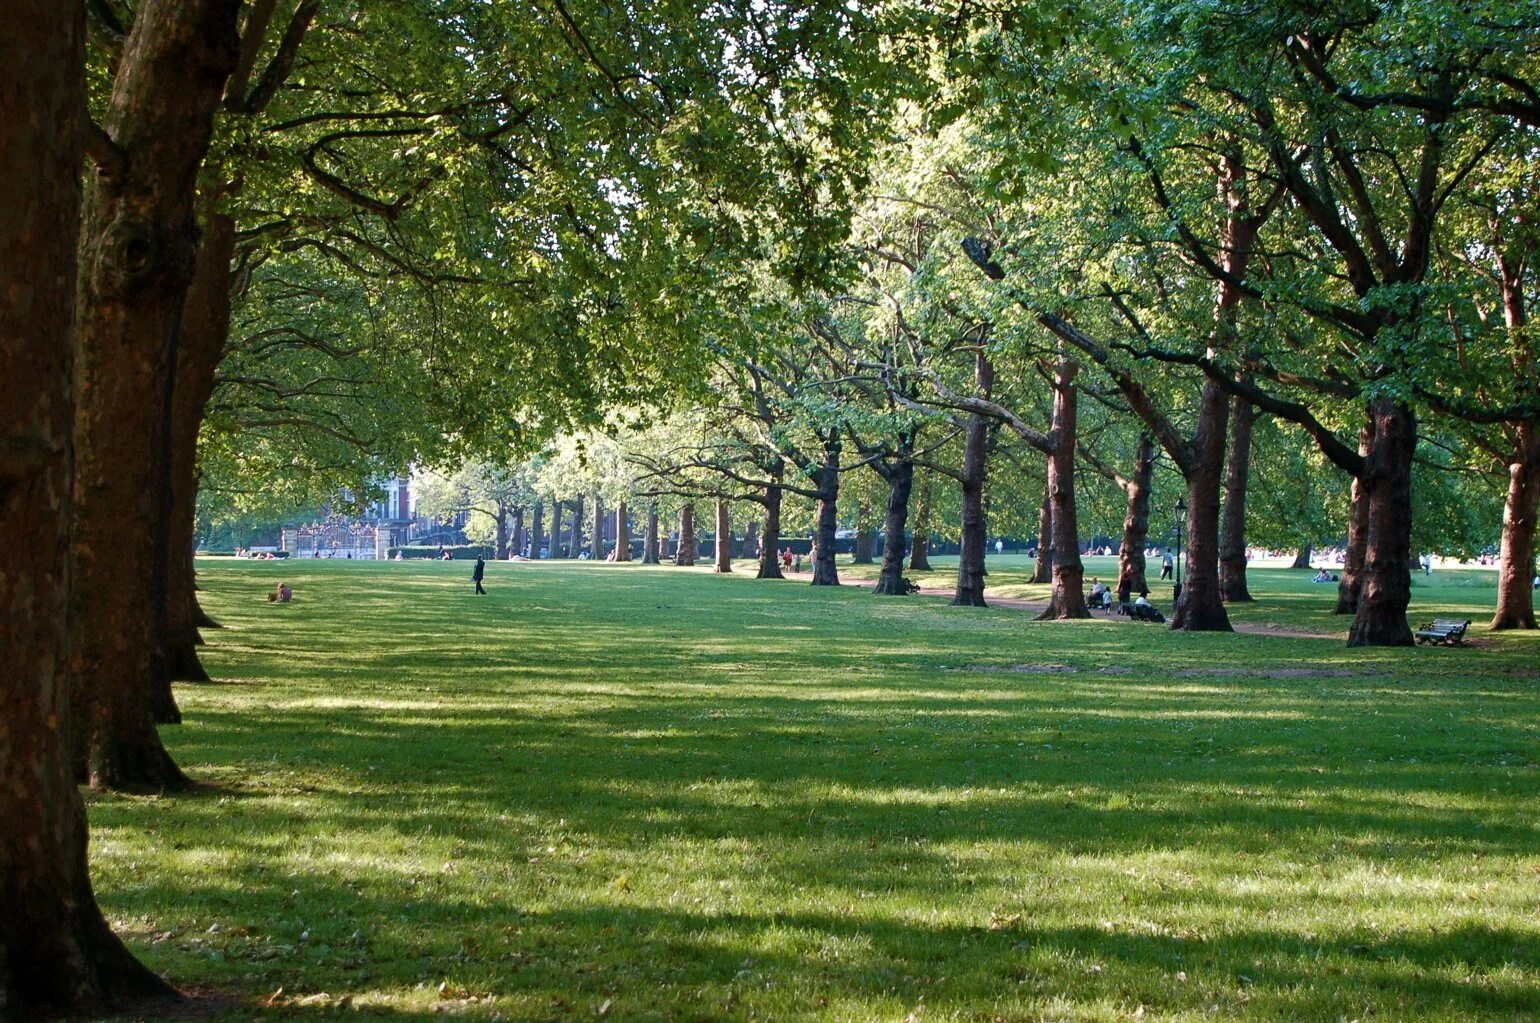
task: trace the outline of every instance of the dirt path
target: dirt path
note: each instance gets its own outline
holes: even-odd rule
[[[1232,622],[1234,630],[1240,633],[1292,638],[1321,639],[1341,638],[1325,634],[1298,630],[1258,623]],[[1022,598],[991,595],[986,592],[986,599],[990,607],[1002,607],[1037,613],[1045,609],[1048,603],[1042,601],[1034,601]],[[918,596],[950,599],[954,592],[947,587],[921,586]],[[841,585],[869,589],[875,587],[875,582],[868,580],[843,581]],[[811,572],[785,572],[786,579],[811,582]],[[1117,615],[1097,615],[1093,612],[1096,617],[1110,617],[1116,621]]]

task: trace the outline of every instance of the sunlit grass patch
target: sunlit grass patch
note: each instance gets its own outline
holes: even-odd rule
[[[210,634],[204,657],[220,684],[179,689],[187,724],[165,732],[181,763],[215,788],[186,798],[93,798],[93,857],[101,899],[136,951],[179,983],[238,992],[230,1018],[824,1020],[1522,1019],[1540,984],[1540,833],[1533,811],[1540,788],[1536,637],[1485,636],[1476,650],[1347,651],[1338,641],[1249,635],[1187,636],[1105,619],[1083,627],[1030,623],[1028,614],[686,570],[591,564],[489,565],[487,598],[474,597],[463,564],[201,564],[204,602],[229,628]],[[1332,623],[1326,594],[1258,574],[1256,615]],[[263,598],[279,575],[296,587],[297,604],[275,610]],[[1455,585],[1439,599],[1477,610],[1489,591]]]

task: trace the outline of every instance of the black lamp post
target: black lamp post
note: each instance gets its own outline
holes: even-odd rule
[[[1185,527],[1185,515],[1187,511],[1187,506],[1184,499],[1179,498],[1174,507],[1176,522],[1176,545],[1175,574],[1173,592],[1173,606],[1180,597],[1182,585],[1182,540]]]

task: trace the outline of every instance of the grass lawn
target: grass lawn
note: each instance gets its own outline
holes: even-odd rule
[[[1232,622],[1346,637],[1350,619],[1332,614],[1337,585],[1311,583],[1313,572],[1255,565],[1248,567],[1248,580],[1254,596],[1261,598],[1256,603],[1228,606]],[[1493,569],[1474,568],[1438,569],[1430,576],[1419,572],[1412,576],[1412,603],[1410,618],[1414,628],[1437,617],[1472,618],[1474,626],[1488,623],[1495,607],[1497,575]],[[1035,560],[1022,554],[988,555],[986,594],[1048,602],[1051,586],[1030,582]],[[932,573],[905,573],[925,587],[955,588],[957,557],[932,557]],[[1114,588],[1118,577],[1117,557],[1084,557],[1086,591],[1095,576]],[[1171,581],[1158,582],[1159,560],[1150,560],[1147,574],[1152,600],[1169,616],[1171,605]],[[840,578],[855,581],[875,581],[881,565],[846,565],[841,558]],[[1340,565],[1331,565],[1331,571],[1340,573]]]
[[[186,797],[102,796],[89,801],[98,897],[137,953],[181,986],[233,994],[218,1019],[1031,1021],[1042,1020],[1532,1020],[1540,1016],[1540,637],[1486,634],[1493,589],[1450,571],[1415,589],[1416,617],[1461,609],[1479,622],[1476,648],[1348,651],[1338,639],[1182,634],[1119,620],[1036,625],[1025,612],[771,582],[694,570],[583,563],[488,565],[488,598],[472,596],[467,563],[248,563],[201,561],[205,605],[229,627],[209,635],[206,663],[221,684],[180,688],[186,724],[164,730],[175,756],[209,791]],[[1343,622],[1319,611],[1333,591],[1281,571],[1256,573],[1264,603],[1237,616],[1342,633]],[[292,607],[263,601],[280,577],[296,588]],[[1019,586],[1009,557],[990,561],[1001,589]]]

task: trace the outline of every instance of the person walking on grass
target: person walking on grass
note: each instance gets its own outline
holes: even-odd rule
[[[1163,552],[1161,572],[1159,578],[1162,580],[1172,578],[1173,573],[1174,561],[1173,555],[1169,549],[1164,549]]]
[[[485,569],[485,562],[483,558],[478,556],[473,570],[472,577],[475,584],[475,593],[479,595],[486,595],[486,591],[483,587],[483,581]]]

